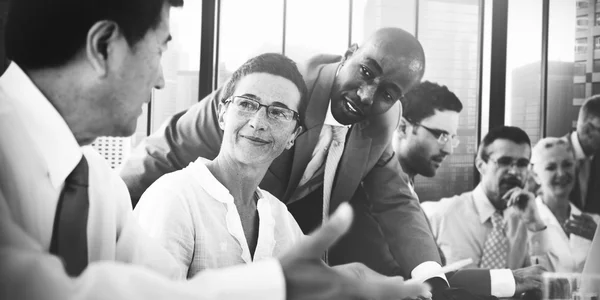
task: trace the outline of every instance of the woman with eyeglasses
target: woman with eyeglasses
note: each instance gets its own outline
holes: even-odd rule
[[[536,200],[539,213],[546,226],[551,239],[550,247],[545,257],[539,258],[548,271],[561,272],[582,272],[600,216],[582,213],[578,208],[569,202],[569,195],[575,183],[575,160],[574,153],[568,142],[563,139],[551,137],[540,140],[532,150],[531,175],[539,186],[539,195]]]
[[[223,131],[223,139],[218,156],[213,160],[200,158],[184,169],[165,175],[158,180],[145,192],[135,210],[141,225],[149,234],[159,240],[173,255],[180,267],[180,278],[188,278],[205,269],[216,268],[251,262],[277,256],[287,250],[303,236],[302,231],[284,204],[268,192],[258,187],[264,176],[275,176],[267,171],[271,163],[284,151],[291,148],[302,129],[300,117],[306,106],[306,86],[294,62],[279,54],[264,54],[251,59],[235,71],[225,87],[218,113],[219,126]]]

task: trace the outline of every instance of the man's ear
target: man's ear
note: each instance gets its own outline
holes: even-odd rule
[[[227,109],[227,104],[221,103],[219,103],[218,114],[218,123],[221,130],[224,130],[225,124],[224,119],[224,115]]]
[[[486,162],[478,155],[475,160],[475,165],[480,174],[483,175],[487,166]]]
[[[117,50],[119,47],[124,46],[129,47],[118,25],[112,21],[103,20],[95,23],[88,32],[86,39],[86,58],[96,72],[97,72],[101,75],[106,75],[109,70],[109,61],[116,58],[115,56],[119,54]]]
[[[346,61],[349,57],[353,55],[358,49],[358,44],[354,43],[347,49],[344,55],[342,62]]]
[[[408,135],[407,131],[410,125],[410,123],[403,117],[401,117],[397,128],[396,131],[400,137],[404,138],[405,137]]]
[[[302,126],[298,126],[295,130],[292,135],[292,138],[288,141],[288,145],[286,145],[286,149],[291,149],[291,148],[294,144],[295,143],[295,139],[299,136],[303,129],[303,127]]]

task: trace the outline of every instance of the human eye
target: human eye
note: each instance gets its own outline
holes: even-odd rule
[[[517,167],[521,168],[525,168],[529,166],[529,160],[525,159],[518,159],[516,165],[517,163]]]
[[[291,111],[285,108],[274,106],[270,106],[269,109],[269,114],[276,119],[281,120],[287,120],[291,119],[291,115],[292,115]]]
[[[510,166],[512,163],[512,158],[508,157],[500,157],[497,161],[498,165],[505,166]]]
[[[546,166],[545,170],[550,171],[555,171],[557,168],[556,164],[550,164],[546,165]]]
[[[384,97],[386,101],[391,102],[395,100],[394,98],[390,93],[386,91],[385,93],[384,91]]]
[[[360,67],[360,71],[362,75],[366,78],[370,78],[372,77],[372,73],[366,66],[362,65]]]
[[[255,101],[248,99],[240,97],[239,97],[237,98],[236,99],[236,105],[241,109],[247,111],[254,111],[258,105],[257,105]]]

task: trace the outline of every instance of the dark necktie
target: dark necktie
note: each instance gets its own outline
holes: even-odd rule
[[[87,240],[87,225],[89,205],[88,188],[88,165],[84,156],[79,163],[67,178],[58,201],[55,217],[52,238],[50,246],[50,252],[60,257],[64,262],[67,273],[72,276],[77,276],[84,270],[88,263]]]

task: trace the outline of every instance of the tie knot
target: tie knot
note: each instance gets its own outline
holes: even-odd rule
[[[505,225],[504,218],[503,220],[503,215],[501,211],[497,211],[492,215],[491,220],[492,224],[494,228],[503,229],[504,229]]]
[[[348,129],[346,126],[340,126],[332,125],[332,140],[337,142],[341,142],[345,140]]]
[[[88,179],[89,175],[88,164],[86,159],[83,155],[82,158],[78,164],[74,169],[69,175],[66,180],[66,183],[73,185],[75,185],[87,187],[88,185]]]

